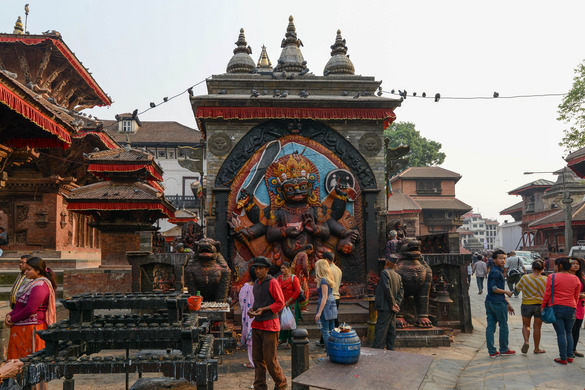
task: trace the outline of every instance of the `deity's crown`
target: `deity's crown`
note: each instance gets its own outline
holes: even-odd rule
[[[309,160],[297,152],[295,152],[278,160],[276,164],[276,176],[281,183],[287,180],[301,178],[310,179],[311,170],[312,168]]]

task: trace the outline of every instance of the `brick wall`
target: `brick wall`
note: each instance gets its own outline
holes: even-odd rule
[[[97,269],[65,270],[63,278],[63,293],[64,297],[69,297],[83,293],[106,292],[131,292],[132,278],[131,269],[108,269],[101,268]]]
[[[138,233],[114,232],[101,232],[100,237],[100,246],[102,254],[102,266],[129,266],[126,257],[126,251],[140,251],[140,239]]]

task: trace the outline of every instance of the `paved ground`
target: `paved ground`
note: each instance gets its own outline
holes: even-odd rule
[[[521,298],[510,299],[518,315],[510,317],[510,348],[517,350],[517,356],[494,359],[489,358],[485,342],[485,314],[483,303],[486,295],[478,295],[476,286],[473,282],[470,292],[473,318],[474,332],[470,334],[456,334],[451,347],[429,348],[404,348],[400,351],[432,356],[434,360],[420,389],[425,390],[457,389],[461,390],[536,389],[559,389],[568,390],[585,388],[585,359],[577,358],[574,363],[567,366],[558,366],[552,359],[558,356],[555,333],[551,325],[544,325],[541,346],[548,352],[540,355],[533,354],[532,344],[526,356],[520,353],[522,342],[520,308]],[[223,357],[216,389],[249,389],[253,381],[254,371],[241,366],[247,359],[246,351],[238,351],[230,355]],[[88,375],[76,377],[76,389],[81,390],[103,388],[110,390],[124,389],[124,375]],[[279,348],[279,359],[290,382],[290,349]],[[319,364],[324,355],[323,351],[311,342],[311,365]],[[54,381],[49,384],[49,389],[62,389],[61,381]],[[577,348],[585,352],[585,345],[581,342]],[[130,384],[136,380],[136,376],[130,376]],[[272,383],[269,378],[269,388]]]

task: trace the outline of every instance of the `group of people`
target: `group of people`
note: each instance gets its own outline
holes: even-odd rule
[[[55,275],[52,270],[48,268],[44,260],[38,257],[25,255],[20,258],[19,266],[20,272],[12,287],[9,299],[12,310],[5,316],[5,325],[10,328],[10,333],[7,354],[7,361],[4,366],[0,366],[0,374],[3,367],[13,372],[15,366],[23,367],[19,359],[46,347],[44,341],[38,336],[37,332],[45,329],[56,321],[55,296],[55,290],[57,286]],[[42,384],[38,387],[43,388],[47,384]]]
[[[558,364],[565,365],[573,362],[575,357],[584,357],[583,353],[576,351],[585,312],[585,260],[574,257],[562,257],[555,259],[554,273],[544,277],[545,263],[540,258],[532,262],[532,272],[527,274],[523,265],[518,261],[514,261],[514,253],[509,259],[503,250],[495,250],[492,255],[493,266],[488,266],[487,294],[485,304],[487,318],[486,341],[490,357],[511,356],[517,352],[508,348],[508,313],[514,314],[514,309],[506,298],[522,294],[521,314],[523,323],[522,332],[524,341],[520,351],[526,355],[530,347],[531,324],[533,328],[533,352],[538,355],[546,352],[540,345],[542,323],[541,314],[546,307],[551,306],[556,319],[552,324],[556,332],[559,356],[553,360]],[[484,267],[481,261],[474,263],[474,272],[484,274]],[[496,326],[499,326],[499,350],[495,348],[494,337]],[[478,287],[482,292],[482,286],[478,280]],[[506,290],[506,281],[510,289]]]
[[[302,318],[299,303],[302,294],[308,294],[308,290],[303,293],[298,276],[293,274],[289,263],[282,263],[280,270],[280,275],[276,278],[269,274],[271,263],[267,258],[259,256],[252,260],[249,274],[251,280],[243,285],[239,293],[239,301],[242,312],[242,331],[241,344],[247,346],[249,362],[244,367],[255,369],[254,389],[267,389],[266,380],[267,369],[275,383],[275,389],[287,389],[287,382],[277,358],[277,347],[279,343],[291,343],[291,330],[281,330],[279,315],[286,306],[294,315],[297,322]],[[339,301],[339,291],[342,275],[340,268],[334,263],[334,256],[332,252],[324,252],[321,257],[315,264],[315,276],[318,298],[315,319],[319,326],[326,351],[328,351],[329,335],[336,325]]]

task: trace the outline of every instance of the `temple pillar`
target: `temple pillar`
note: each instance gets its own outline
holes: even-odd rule
[[[215,200],[215,235],[210,235],[220,242],[220,251],[229,264],[232,264],[229,247],[229,228],[227,220],[228,196],[230,189],[225,187],[214,187],[213,191]]]

